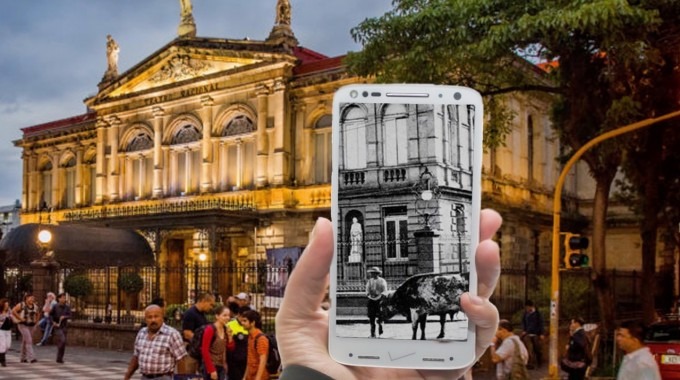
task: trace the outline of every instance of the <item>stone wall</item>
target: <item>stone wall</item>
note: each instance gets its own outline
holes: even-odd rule
[[[70,322],[68,328],[67,344],[74,346],[81,346],[122,351],[128,351],[132,352],[136,335],[140,327],[137,325],[117,325],[100,323],[82,322]],[[36,329],[35,336],[39,342],[40,329]]]

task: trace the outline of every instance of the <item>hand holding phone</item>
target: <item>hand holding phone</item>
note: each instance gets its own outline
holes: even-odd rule
[[[290,278],[284,298],[276,318],[277,339],[284,369],[282,379],[292,379],[286,376],[287,370],[294,366],[301,366],[320,372],[334,379],[412,379],[416,378],[439,379],[455,379],[462,375],[466,369],[444,370],[422,370],[348,366],[338,363],[330,357],[328,349],[328,313],[320,307],[327,292],[329,281],[329,270],[333,260],[334,242],[334,233],[330,220],[318,219],[309,243]],[[501,216],[491,210],[482,210],[480,217],[479,233],[480,241],[475,256],[478,284],[478,296],[470,296],[466,294],[461,297],[461,304],[471,322],[475,323],[477,330],[477,341],[473,351],[477,358],[484,353],[495,334],[498,322],[497,308],[487,300],[493,292],[500,270],[498,246],[491,239],[501,224]]]
[[[475,328],[468,320],[461,305],[462,293],[476,294],[477,281],[473,254],[477,246],[481,191],[481,174],[483,106],[480,93],[466,87],[407,84],[361,84],[342,87],[335,93],[333,107],[332,214],[336,240],[333,264],[331,268],[329,350],[333,358],[342,363],[354,365],[430,369],[448,369],[465,367],[474,360]]]

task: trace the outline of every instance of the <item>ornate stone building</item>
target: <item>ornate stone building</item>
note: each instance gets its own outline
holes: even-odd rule
[[[300,46],[291,28],[290,2],[278,0],[276,21],[268,38],[262,41],[197,37],[189,1],[183,1],[179,36],[136,65],[119,74],[115,41],[108,46],[109,65],[95,95],[85,100],[89,113],[25,128],[21,139],[13,143],[23,151],[22,223],[40,222],[50,209],[51,222],[134,228],[144,234],[152,244],[159,266],[203,265],[218,268],[242,268],[263,260],[267,248],[304,246],[318,216],[330,217],[331,109],[333,92],[340,86],[363,80],[346,74],[340,57],[330,58]],[[550,126],[548,99],[517,95],[506,99],[516,118],[505,145],[484,153],[483,206],[497,208],[506,221],[499,235],[504,266],[549,267],[552,191],[559,172],[560,145]],[[579,232],[588,226],[578,214],[578,197],[589,198],[592,194],[575,193],[586,181],[586,170],[576,170],[567,184],[565,210],[571,216],[562,224]],[[226,276],[213,277],[200,287],[232,294],[257,279]],[[169,303],[178,302],[183,298],[178,279],[170,276],[158,282]],[[206,253],[207,261],[198,262],[199,253]],[[391,226],[399,225],[399,216],[393,217]],[[386,229],[390,222],[375,221]]]

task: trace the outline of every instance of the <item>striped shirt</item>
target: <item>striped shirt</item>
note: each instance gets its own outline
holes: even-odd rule
[[[157,333],[149,338],[148,327],[142,328],[138,333],[135,342],[134,354],[138,359],[139,370],[143,374],[162,374],[175,372],[176,363],[187,354],[181,335],[178,331],[163,324]]]

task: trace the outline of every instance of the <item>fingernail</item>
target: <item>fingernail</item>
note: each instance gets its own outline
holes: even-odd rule
[[[319,223],[320,219],[321,218],[317,218],[317,219],[313,228],[310,235],[310,243],[314,240],[317,232],[317,227]]]
[[[470,300],[473,304],[477,305],[481,305],[484,304],[484,299],[478,296],[474,295],[470,295]]]

